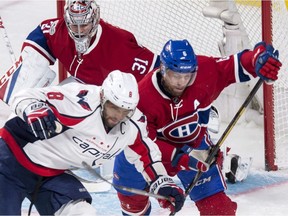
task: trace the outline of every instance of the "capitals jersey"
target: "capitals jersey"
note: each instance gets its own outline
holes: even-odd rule
[[[257,77],[251,64],[251,60],[242,57],[243,52],[226,58],[217,58],[202,56],[197,56],[198,68],[196,78],[193,84],[187,87],[182,96],[173,98],[168,96],[161,83],[161,71],[158,69],[148,74],[139,84],[140,100],[138,108],[147,116],[149,135],[152,140],[155,140],[158,145],[164,141],[165,148],[162,152],[167,153],[169,145],[180,148],[185,144],[194,148],[198,147],[205,136],[207,132],[207,126],[209,119],[209,115],[211,104],[219,95],[224,88],[232,83],[249,81],[252,77]]]
[[[24,91],[15,95],[11,105],[17,115],[7,121],[5,125],[0,131],[0,136],[7,144],[19,162],[30,171],[43,176],[51,176],[59,174],[64,170],[74,168],[81,168],[83,161],[95,167],[99,166],[112,159],[123,150],[126,157],[142,174],[147,181],[151,181],[158,175],[165,175],[166,172],[161,162],[161,154],[157,146],[148,137],[146,129],[146,118],[138,109],[131,119],[126,119],[115,126],[108,132],[105,129],[101,117],[100,94],[100,87],[93,85],[87,85],[76,83],[70,83],[60,87],[56,86],[44,88],[35,88]],[[28,125],[22,120],[23,110],[30,104],[37,100],[46,102],[53,111],[58,120],[63,125],[62,132],[55,134],[50,138],[43,140],[35,137],[28,129]]]
[[[101,20],[95,38],[90,42],[92,43],[87,51],[83,54],[81,59],[78,59],[74,40],[70,38],[65,22],[63,18],[51,19],[43,21],[35,30],[31,32],[25,41],[22,48],[31,47],[48,60],[50,65],[54,64],[57,58],[61,62],[69,73],[87,84],[92,84],[101,85],[103,81],[110,72],[117,69],[126,72],[132,73],[135,77],[137,81],[141,80],[147,73],[153,69],[155,64],[159,64],[158,56],[139,44],[132,33],[109,24]]]

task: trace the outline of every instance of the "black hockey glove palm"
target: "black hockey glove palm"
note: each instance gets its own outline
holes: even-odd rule
[[[151,184],[150,188],[150,192],[152,193],[161,195],[171,199],[171,201],[163,199],[158,199],[159,205],[163,208],[168,208],[172,213],[180,211],[183,206],[185,199],[183,190],[175,184],[173,180],[169,177],[165,176],[160,176]]]
[[[40,138],[41,140],[50,138],[53,133],[54,135],[56,128],[56,118],[53,112],[47,104],[39,101],[40,102],[35,102],[29,105],[25,110],[23,114],[24,119],[29,126],[30,129],[34,136]]]

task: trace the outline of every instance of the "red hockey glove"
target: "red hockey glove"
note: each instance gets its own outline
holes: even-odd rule
[[[172,212],[176,212],[180,211],[184,204],[185,199],[183,190],[175,184],[173,180],[169,177],[165,176],[158,176],[158,177],[155,181],[151,183],[150,190],[151,193],[158,194],[164,196],[168,198],[171,198],[172,202],[168,200],[162,199],[158,199],[159,205],[163,208],[167,208]]]
[[[56,128],[56,118],[53,112],[46,103],[42,102],[38,101],[40,102],[35,102],[26,107],[23,113],[23,115],[24,119],[29,126],[31,131],[34,135],[35,137],[39,137],[41,140],[50,138],[55,132]]]
[[[175,155],[172,161],[172,166],[175,167],[177,166],[179,170],[192,170],[196,171],[200,170],[202,172],[207,172],[209,169],[210,165],[206,163],[205,162],[205,161],[209,154],[210,150],[196,150],[194,149],[188,154],[181,151]]]
[[[271,83],[276,80],[278,79],[278,71],[279,71],[282,64],[278,59],[279,55],[279,53],[277,49],[276,51],[272,45],[268,45],[264,42],[258,42],[260,43],[256,44],[253,51],[252,64],[255,68],[255,71],[258,76],[267,83]]]

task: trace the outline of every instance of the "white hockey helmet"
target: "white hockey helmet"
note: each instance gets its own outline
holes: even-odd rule
[[[125,73],[118,70],[113,70],[115,71],[110,72],[103,82],[101,89],[101,104],[103,108],[105,103],[108,100],[115,105],[121,108],[127,109],[132,111],[131,115],[127,116],[130,117],[132,116],[138,104],[139,100],[138,84],[134,76],[130,73]]]
[[[100,8],[97,4],[95,0],[66,0],[64,8],[64,17],[67,28],[70,36],[75,42],[76,49],[78,53],[82,54],[86,52],[89,47],[90,43],[92,37],[96,34],[100,20]]]

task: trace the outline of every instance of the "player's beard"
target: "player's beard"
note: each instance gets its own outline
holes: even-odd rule
[[[102,118],[103,124],[107,132],[109,132],[113,127],[117,125],[120,121],[115,118],[112,117],[107,115],[108,114],[104,111],[106,110],[104,109],[101,116]]]
[[[166,83],[164,79],[162,79],[162,85],[166,92],[167,92],[173,97],[180,97],[183,93],[187,87],[189,85],[184,86],[186,87],[181,88],[173,86],[170,85]]]

